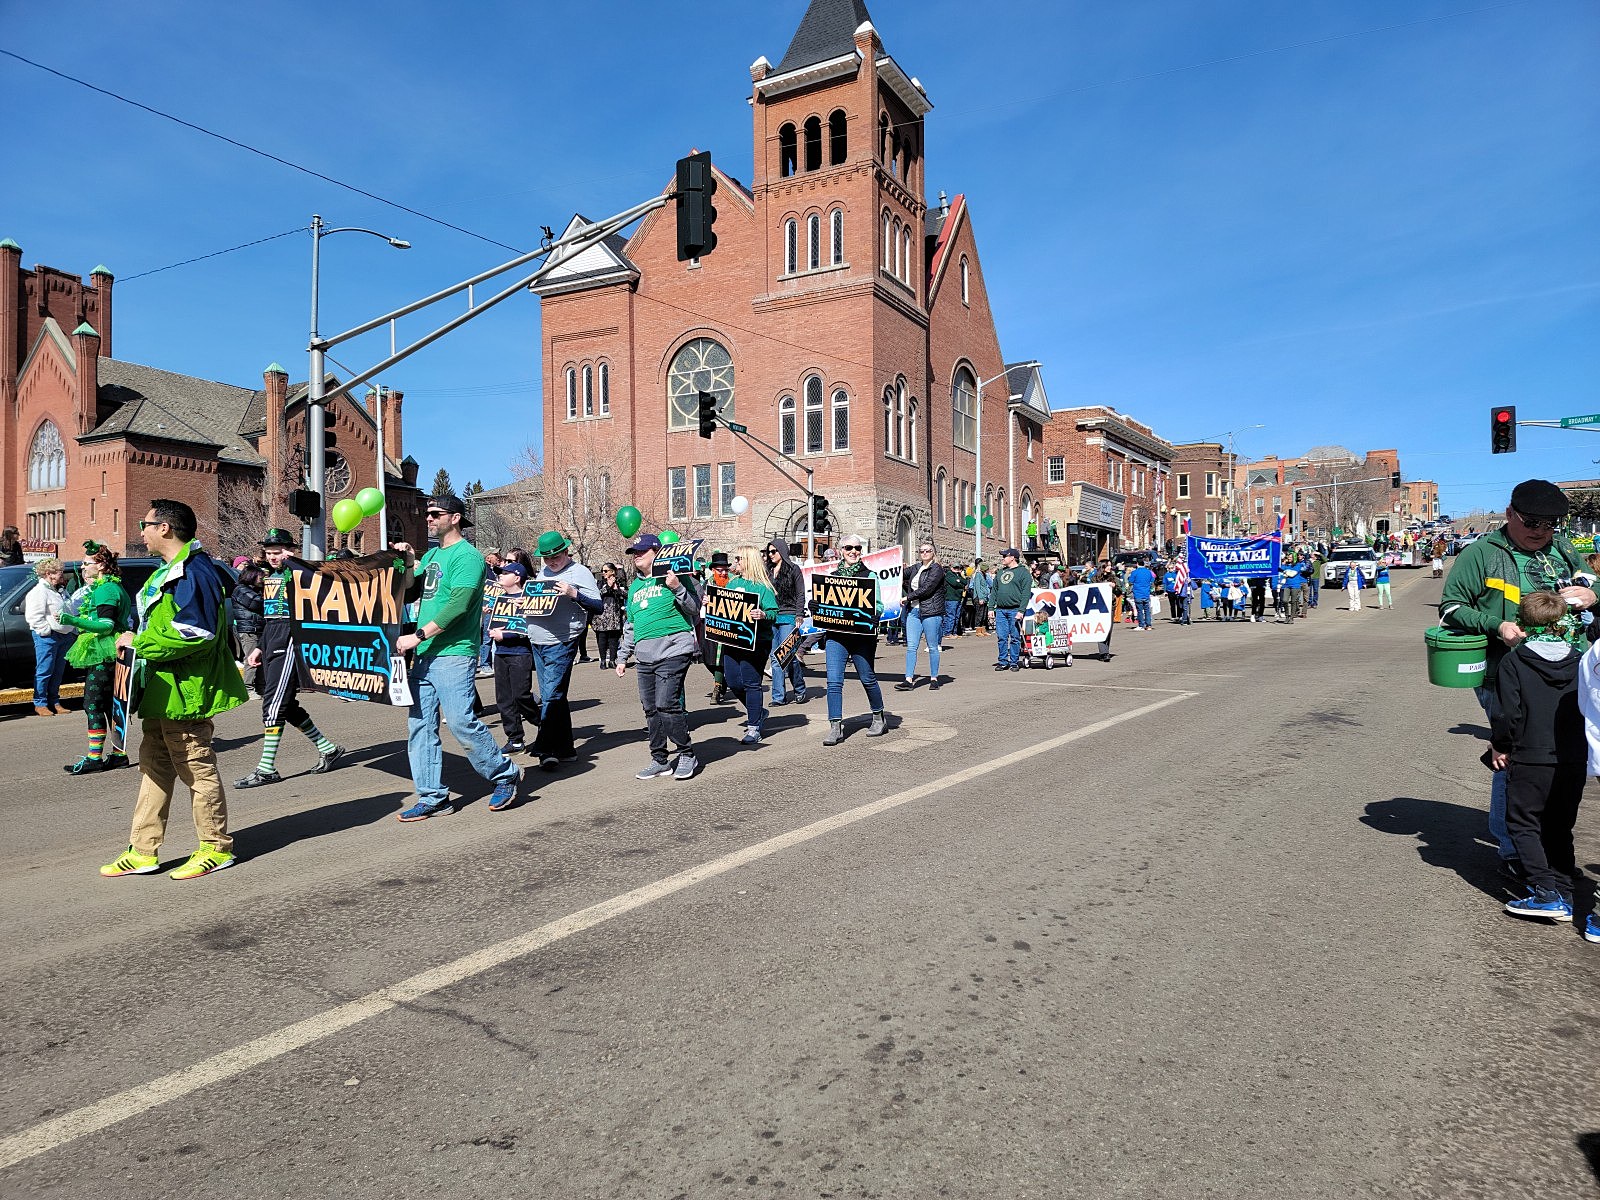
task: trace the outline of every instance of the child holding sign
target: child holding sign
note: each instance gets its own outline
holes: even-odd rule
[[[524,746],[523,707],[533,708],[537,705],[531,693],[533,659],[524,615],[506,616],[490,606],[489,635],[494,647],[493,664],[496,706],[501,718],[501,726],[506,738],[502,751],[508,755],[523,752]],[[502,594],[520,597],[528,572],[519,562],[509,560],[499,565],[496,583]]]

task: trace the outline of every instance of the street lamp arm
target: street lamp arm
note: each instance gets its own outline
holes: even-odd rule
[[[338,227],[320,230],[320,236],[327,236],[338,233],[351,232],[363,233],[383,240],[395,248],[400,249],[411,249],[411,244],[406,240],[389,236],[378,231],[362,227]]]

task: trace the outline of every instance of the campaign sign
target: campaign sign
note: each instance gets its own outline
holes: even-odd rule
[[[522,594],[523,598],[523,613],[526,618],[540,618],[552,615],[563,595],[561,582],[556,580],[530,580],[525,583]]]
[[[831,575],[820,575],[812,578],[810,610],[812,621],[818,628],[828,632],[874,637],[877,627],[877,578],[873,575],[842,577]]]
[[[877,598],[881,609],[880,620],[885,623],[893,623],[901,617],[904,564],[902,551],[897,545],[864,555],[861,561],[877,580]],[[802,566],[806,595],[810,595],[812,581],[816,578],[833,574],[842,563],[836,561],[827,561]]]
[[[401,572],[396,571],[393,554],[381,553],[354,559],[292,564],[291,613],[300,687],[345,698],[408,706],[411,700],[403,656],[393,648],[402,626]]]
[[[652,575],[656,578],[662,578],[670,571],[681,576],[692,575],[695,569],[695,560],[703,540],[697,539],[688,543],[680,542],[664,547],[658,552],[653,564]]]
[[[1065,635],[1071,643],[1108,641],[1113,627],[1113,584],[1095,583],[1067,587],[1034,589],[1024,615],[1039,620],[1049,620],[1052,634],[1059,637],[1060,622],[1066,622]]]
[[[754,650],[757,639],[757,624],[760,614],[759,597],[747,592],[709,585],[701,609],[706,640],[732,648]]]
[[[522,590],[508,591],[496,585],[487,585],[484,592],[483,610],[490,630],[499,629],[520,635],[526,635],[527,621]]]
[[[1276,576],[1280,569],[1282,542],[1280,537],[1272,536],[1244,539],[1229,539],[1191,536],[1187,538],[1187,563],[1190,576],[1195,580],[1271,577]]]
[[[801,644],[806,635],[797,623],[786,638],[774,648],[773,654],[779,669],[787,669],[800,651]]]
[[[136,653],[130,645],[118,648],[113,670],[113,681],[109,731],[105,753],[111,755],[125,755],[130,715],[137,710],[139,699],[137,660]]]

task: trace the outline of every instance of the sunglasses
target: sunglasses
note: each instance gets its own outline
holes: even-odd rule
[[[863,550],[863,546],[853,545],[841,546],[841,552],[855,552],[859,553]]]
[[[935,552],[934,548],[930,547],[925,547],[920,549],[919,553],[931,554]]]
[[[1513,508],[1512,511],[1530,531],[1554,530],[1557,525],[1557,519],[1531,518]]]
[[[155,527],[161,525],[166,524],[166,522],[157,520],[155,521],[141,519],[138,523],[138,527],[141,532],[147,528]]]
[[[438,519],[448,515],[442,511],[430,510],[425,513],[427,519]]]

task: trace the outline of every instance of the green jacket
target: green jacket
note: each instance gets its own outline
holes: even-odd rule
[[[156,570],[138,597],[140,626],[132,645],[141,662],[142,698],[138,709],[142,718],[178,721],[208,720],[247,701],[246,687],[227,643],[226,577],[195,540],[189,542],[172,562]]]
[[[990,606],[997,610],[1025,609],[1031,601],[1031,595],[1035,585],[1029,568],[1022,563],[1014,567],[1002,566],[996,569]]]
[[[118,577],[101,575],[89,589],[81,601],[78,612],[63,616],[62,621],[79,629],[81,633],[67,653],[68,663],[76,667],[89,668],[113,660],[116,655],[116,637],[127,628],[131,602]]]
[[[1517,620],[1522,594],[1522,580],[1509,537],[1502,527],[1480,537],[1457,557],[1443,588],[1439,611],[1442,626],[1459,631],[1487,634],[1488,638],[1487,670],[1480,686],[1493,687],[1499,664],[1508,650],[1497,634],[1501,623]],[[1568,578],[1589,577],[1590,573],[1566,539],[1556,536],[1547,552]]]

